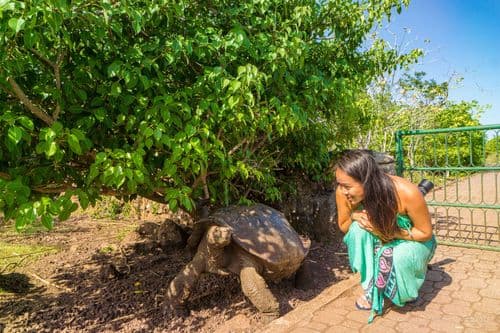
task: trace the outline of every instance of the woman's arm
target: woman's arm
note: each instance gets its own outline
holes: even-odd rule
[[[395,236],[395,238],[424,242],[430,240],[432,236],[432,225],[428,207],[425,201],[424,197],[415,184],[405,180],[406,181],[400,181],[397,186],[398,190],[398,194],[403,209],[412,221],[413,226],[409,233],[407,230],[400,230]]]
[[[338,222],[339,229],[344,233],[347,233],[352,222],[351,214],[352,212],[352,207],[348,202],[344,194],[342,194],[340,189],[341,188],[337,187],[336,192],[336,202]]]
[[[364,210],[355,210],[338,188],[337,187],[336,194],[336,201],[338,220],[338,226],[342,232],[347,233],[349,228],[353,221],[357,221],[360,227],[370,232],[374,232],[371,222],[366,211]]]

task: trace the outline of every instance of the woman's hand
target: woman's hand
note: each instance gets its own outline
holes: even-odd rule
[[[351,217],[353,221],[357,221],[360,227],[368,231],[373,233],[374,228],[366,211],[367,210],[363,210],[359,211],[356,211],[351,214]]]

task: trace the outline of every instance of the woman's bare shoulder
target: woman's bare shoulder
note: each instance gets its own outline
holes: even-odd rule
[[[401,201],[403,208],[408,200],[414,200],[416,195],[420,196],[421,195],[416,184],[413,183],[407,179],[398,176],[390,175],[390,176],[393,181],[400,201]]]

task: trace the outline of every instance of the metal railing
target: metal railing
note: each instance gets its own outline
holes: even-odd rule
[[[416,182],[423,178],[431,180],[436,186],[426,197],[432,215],[434,231],[439,242],[444,244],[500,251],[500,124],[494,125],[442,129],[401,131],[396,132],[396,173]]]

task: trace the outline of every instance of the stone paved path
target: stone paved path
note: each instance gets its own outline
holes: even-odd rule
[[[356,276],[330,287],[316,298],[266,326],[261,332],[274,333],[357,332],[381,332],[385,333],[398,332],[500,332],[500,252],[469,249],[439,245],[431,264],[432,269],[428,271],[425,283],[421,290],[419,300],[415,303],[401,308],[389,307],[382,316],[377,316],[372,324],[366,324],[370,312],[357,310],[354,305],[356,298],[362,292]]]

